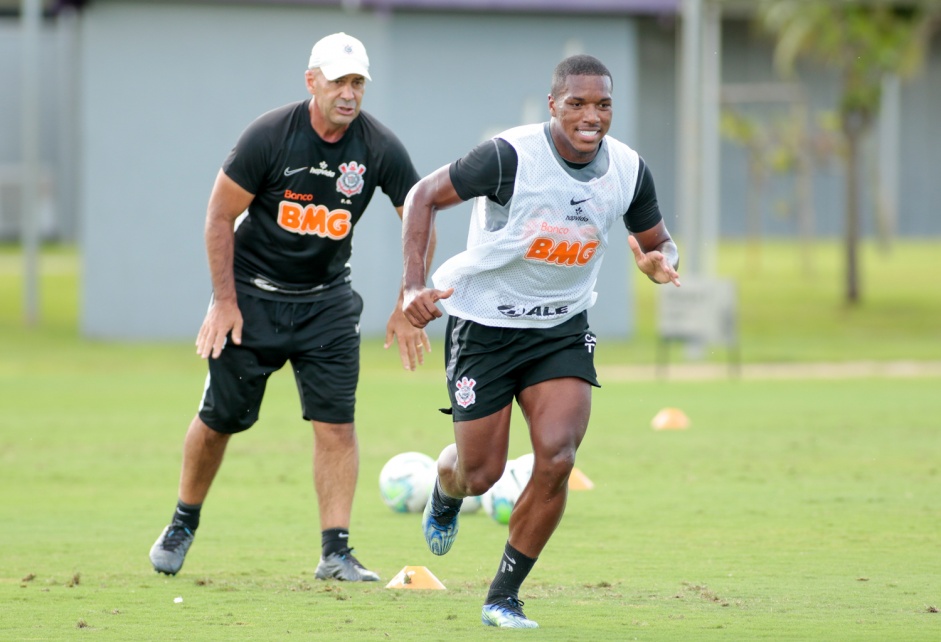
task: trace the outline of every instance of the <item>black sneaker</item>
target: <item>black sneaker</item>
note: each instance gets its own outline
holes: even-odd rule
[[[376,581],[380,579],[379,575],[365,568],[352,554],[352,549],[347,548],[340,552],[328,555],[326,559],[322,556],[315,572],[315,577],[320,580],[335,579],[343,581]]]
[[[155,571],[169,575],[175,575],[182,567],[186,554],[192,543],[195,535],[193,531],[181,524],[171,524],[165,528],[152,547],[149,555]]]
[[[492,603],[488,603],[483,606],[481,619],[484,625],[505,628],[538,628],[538,624],[524,615],[522,609],[524,602],[514,597],[503,597]]]

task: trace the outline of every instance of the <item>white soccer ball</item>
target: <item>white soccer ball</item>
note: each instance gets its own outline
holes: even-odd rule
[[[379,477],[380,493],[384,503],[395,512],[421,513],[432,491],[437,471],[436,461],[428,455],[418,452],[406,452],[393,456],[382,468]]]
[[[521,486],[524,488],[531,478],[534,462],[534,457],[533,453],[527,453],[517,458],[511,462],[513,468],[513,472]]]
[[[460,511],[461,514],[468,514],[478,512],[481,508],[481,496],[469,496],[464,498]]]
[[[503,475],[481,498],[482,508],[491,518],[501,524],[508,524],[514,507],[529,478],[521,479],[516,470],[515,461],[507,462]]]

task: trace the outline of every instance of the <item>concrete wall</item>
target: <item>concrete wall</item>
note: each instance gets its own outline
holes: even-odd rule
[[[75,211],[61,202],[70,198],[73,183],[62,184],[61,177],[69,175],[70,167],[66,166],[62,153],[70,136],[72,105],[62,101],[62,89],[70,84],[67,72],[71,41],[59,24],[44,22],[39,29],[38,64],[42,72],[38,81],[41,131],[39,157],[41,164],[41,201],[39,205],[40,231],[44,238],[75,239]],[[23,43],[18,19],[0,18],[0,241],[15,241],[20,235],[22,210],[21,199],[23,143],[21,135],[23,108]]]
[[[899,234],[910,236],[941,234],[941,218],[938,206],[941,201],[941,181],[938,176],[941,165],[941,147],[937,144],[941,137],[941,40],[935,37],[926,66],[921,76],[903,86],[901,100],[901,126],[902,134],[900,144],[902,167],[899,179],[899,189],[901,194],[898,227]]]

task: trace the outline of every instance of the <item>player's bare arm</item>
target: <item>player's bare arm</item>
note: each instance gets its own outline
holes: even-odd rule
[[[462,201],[451,182],[448,166],[443,166],[418,182],[408,194],[403,211],[403,268],[402,307],[405,316],[411,324],[418,328],[423,328],[431,321],[442,316],[442,312],[436,305],[437,301],[451,296],[453,288],[444,291],[426,287],[427,270],[429,250],[433,249],[435,215],[438,210],[454,206]]]
[[[234,223],[237,217],[249,207],[254,195],[246,191],[220,170],[215,181],[208,205],[205,229],[205,239],[213,288],[213,299],[199,332],[196,343],[198,354],[203,358],[217,358],[224,347],[227,335],[231,332],[233,343],[241,344],[242,318],[237,303],[233,267],[234,245]]]
[[[656,283],[663,284],[671,282],[677,287],[681,285],[677,271],[679,261],[678,250],[662,221],[652,228],[629,236],[628,242],[638,268],[652,280]]]
[[[417,365],[424,365],[424,352],[431,352],[431,343],[424,329],[415,326],[406,318],[403,308],[403,291],[401,288],[397,301],[387,324],[384,348],[388,349],[392,345],[393,337],[397,339],[401,359],[404,369],[414,371]],[[432,227],[427,253],[426,266],[426,273],[432,263],[436,241],[435,231]],[[397,215],[402,220],[404,205],[396,208]]]

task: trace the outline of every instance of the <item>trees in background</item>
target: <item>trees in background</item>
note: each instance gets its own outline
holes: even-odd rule
[[[758,17],[760,25],[775,38],[774,60],[777,70],[788,77],[796,74],[798,60],[821,63],[837,73],[841,83],[839,103],[837,109],[843,140],[845,167],[845,204],[844,227],[845,261],[845,301],[851,305],[857,304],[861,297],[858,248],[861,229],[861,145],[865,136],[870,133],[879,111],[883,81],[889,74],[904,78],[914,75],[923,65],[939,11],[939,1],[929,0],[920,2],[896,3],[885,0],[812,2],[797,0],[765,0],[760,6]]]

